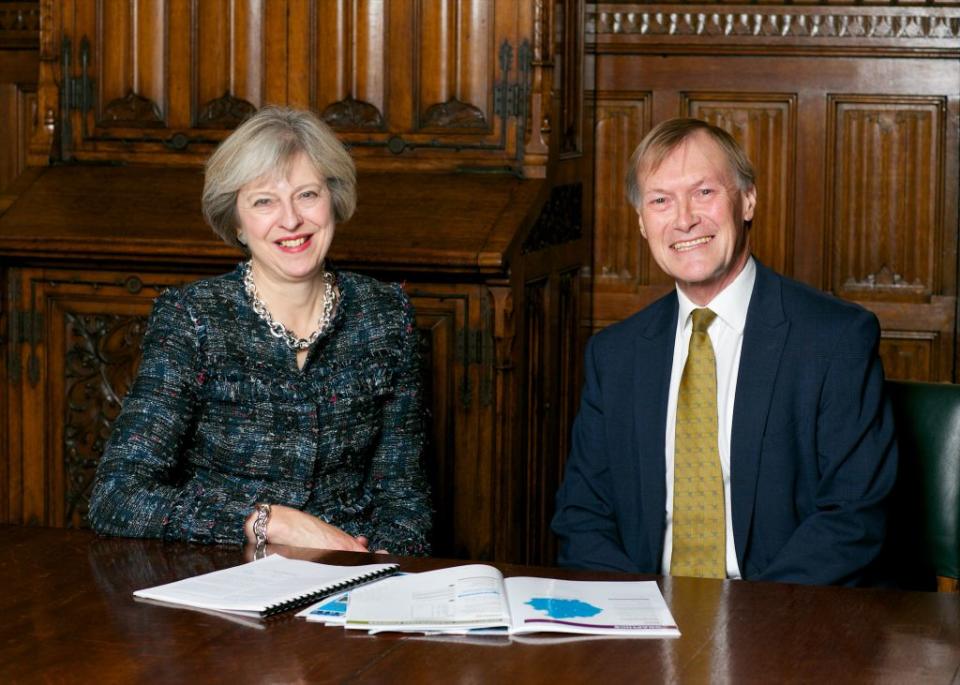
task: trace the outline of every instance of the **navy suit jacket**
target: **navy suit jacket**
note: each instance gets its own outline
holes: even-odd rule
[[[735,399],[731,443],[731,516],[737,558],[743,578],[815,584],[861,584],[867,582],[886,535],[885,504],[895,480],[897,456],[891,412],[884,395],[883,372],[877,352],[879,329],[876,317],[862,308],[785,278],[757,263],[756,279],[746,319]],[[571,450],[552,526],[560,541],[559,563],[567,566],[660,574],[665,524],[666,496],[664,443],[668,395],[678,309],[675,291],[629,318],[598,333],[587,345],[581,406],[574,425]]]

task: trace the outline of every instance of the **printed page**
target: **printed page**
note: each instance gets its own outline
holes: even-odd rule
[[[511,619],[511,633],[554,632],[631,637],[679,637],[680,633],[655,581],[575,581],[526,577],[512,577],[505,580]]]
[[[486,565],[467,565],[391,578],[376,584],[353,591],[347,607],[346,627],[374,632],[394,631],[413,632],[442,632],[478,628],[506,628],[509,622],[502,575],[497,569]]]
[[[391,564],[376,564],[361,566],[335,566],[300,560],[288,559],[279,555],[272,555],[261,559],[237,566],[134,592],[134,596],[174,604],[224,611],[259,614],[274,606],[316,593],[329,587],[336,592],[340,583],[384,569],[396,566]]]

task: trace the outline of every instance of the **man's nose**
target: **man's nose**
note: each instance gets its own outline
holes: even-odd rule
[[[678,229],[683,230],[688,230],[695,226],[698,220],[693,207],[689,199],[682,198],[677,201],[676,224]]]

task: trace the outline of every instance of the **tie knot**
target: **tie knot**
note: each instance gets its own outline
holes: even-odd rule
[[[710,325],[717,315],[711,310],[707,308],[697,308],[692,311],[692,323],[694,332],[706,332]]]

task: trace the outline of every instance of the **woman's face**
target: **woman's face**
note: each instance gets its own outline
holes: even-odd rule
[[[315,278],[333,239],[335,226],[330,193],[325,181],[318,173],[306,155],[302,153],[293,158],[286,178],[262,177],[247,184],[240,189],[237,199],[237,212],[240,224],[239,232],[251,253],[255,271],[260,277],[276,283],[306,281]]]

